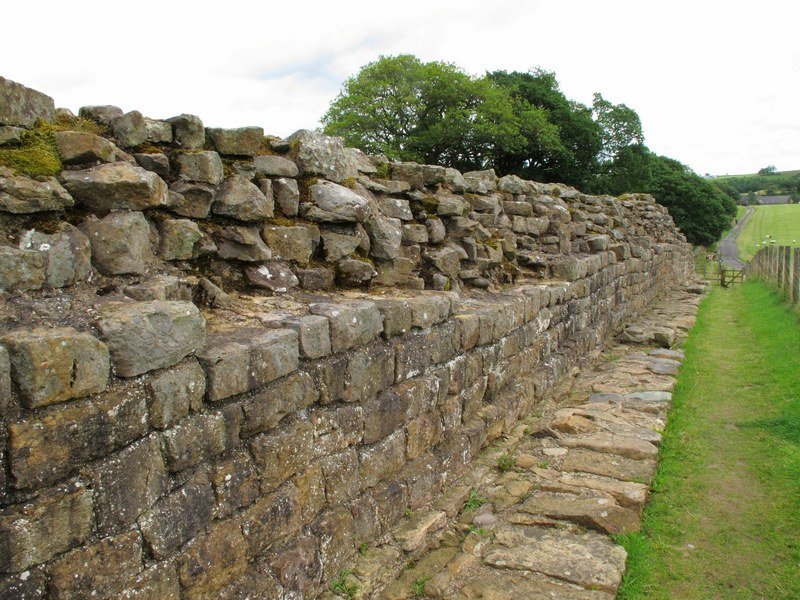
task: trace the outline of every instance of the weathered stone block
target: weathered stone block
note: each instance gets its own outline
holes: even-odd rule
[[[161,257],[166,260],[189,260],[197,257],[200,252],[200,243],[203,239],[203,234],[196,223],[188,219],[166,219],[160,223],[160,232],[161,236],[160,243]]]
[[[442,422],[438,413],[434,412],[425,414],[411,421],[407,425],[407,449],[406,451],[408,460],[413,460],[432,449],[442,438],[444,432]]]
[[[299,190],[296,179],[279,178],[272,181],[274,199],[283,215],[288,217],[297,216],[299,209]]]
[[[103,536],[118,533],[128,528],[139,516],[167,491],[169,483],[158,441],[154,435],[129,446],[118,453],[90,466],[86,472],[92,484],[98,533]]]
[[[358,351],[349,357],[344,375],[344,386],[342,398],[345,402],[355,402],[366,399],[391,386],[394,381],[394,371],[395,357],[393,349],[389,346],[380,344]]]
[[[321,181],[311,186],[310,204],[305,211],[305,216],[313,221],[336,223],[349,223],[364,222],[369,218],[371,211],[369,201],[346,187],[327,181]]]
[[[400,471],[405,463],[406,439],[404,429],[399,429],[387,437],[367,446],[362,446],[358,449],[359,459],[359,470],[360,478],[364,487],[373,487],[392,476]]]
[[[340,406],[317,408],[311,411],[310,416],[314,431],[314,456],[319,457],[331,455],[361,442],[363,437],[364,422],[362,406],[358,405],[344,405]]]
[[[141,570],[142,552],[141,536],[136,530],[115,536],[105,538],[94,544],[74,550],[56,560],[50,570],[50,586],[54,597],[68,599],[81,599],[101,593],[107,597],[119,597],[127,581]]]
[[[173,140],[172,125],[167,121],[145,118],[144,121],[147,141],[156,144],[170,144]]]
[[[69,286],[87,278],[91,271],[91,252],[89,240],[80,230],[68,223],[62,223],[54,234],[49,235],[31,230],[25,234],[20,242],[20,249],[31,250],[42,252],[46,258],[46,280],[49,285],[59,288]]]
[[[311,376],[307,372],[298,371],[268,386],[243,402],[244,420],[242,431],[242,435],[248,437],[275,427],[284,417],[314,404],[319,398],[319,393]]]
[[[271,248],[274,258],[285,260],[290,260],[302,265],[307,265],[315,247],[313,238],[309,229],[302,226],[292,226],[284,227],[267,225],[263,230],[263,236],[267,244]]]
[[[213,596],[215,592],[244,574],[247,567],[246,546],[239,525],[233,520],[218,523],[205,535],[192,541],[176,560],[179,579],[185,591],[185,598],[190,599],[205,599]]]
[[[176,145],[185,148],[199,148],[203,146],[205,142],[205,130],[202,122],[200,118],[194,115],[186,114],[181,115],[167,119],[167,121],[172,127],[173,140]]]
[[[298,176],[299,172],[296,164],[292,161],[283,157],[275,155],[263,155],[254,157],[254,164],[256,173],[272,177],[282,177],[293,178]]]
[[[0,125],[10,125],[30,128],[37,120],[52,121],[55,114],[55,106],[52,98],[40,92],[0,76]]]
[[[384,298],[376,298],[374,301],[383,319],[383,335],[387,338],[405,333],[411,329],[412,323],[412,314],[411,307],[407,300]]]
[[[133,156],[139,166],[160,176],[168,176],[170,173],[170,165],[168,157],[164,154],[160,153],[136,153]]]
[[[111,129],[114,136],[123,147],[135,147],[145,143],[148,138],[148,134],[145,119],[139,111],[134,110],[124,114],[111,122]]]
[[[60,489],[45,493],[32,501],[6,508],[0,516],[0,536],[3,540],[0,550],[0,572],[17,572],[47,561],[55,555],[83,543],[89,537],[92,523],[92,493],[80,485],[76,488]]]
[[[402,238],[401,220],[394,218],[377,216],[373,215],[366,223],[366,229],[369,235],[371,243],[370,255],[378,259],[389,261],[395,259],[399,255]]]
[[[405,221],[410,221],[414,219],[408,200],[403,199],[386,197],[378,200],[379,207],[382,214],[388,217],[396,218]]]
[[[39,180],[16,174],[13,170],[5,167],[0,167],[0,211],[18,214],[23,214],[47,211],[60,211],[73,206],[74,200],[55,178],[50,177]]]
[[[0,578],[0,597],[2,598],[31,600],[36,599],[42,599],[47,597],[47,578],[43,568],[39,568],[32,570],[27,570],[20,573],[16,573],[6,577]]]
[[[149,398],[150,423],[157,429],[165,429],[193,411],[199,410],[201,406],[206,387],[205,373],[195,359],[191,358],[180,364],[159,373],[147,381],[146,386]]]
[[[180,301],[187,301],[191,300],[191,291],[187,282],[182,281],[175,276],[165,275],[159,275],[142,280],[140,283],[124,287],[123,291],[126,296],[134,300],[143,301],[161,300]]]
[[[201,349],[205,342],[205,323],[196,306],[188,302],[166,301],[151,301],[130,303],[111,302],[101,307],[97,326],[109,349],[116,374],[122,377],[132,377],[151,370],[172,366],[188,355]]]
[[[171,185],[169,192],[167,205],[170,211],[182,216],[196,218],[205,218],[209,215],[211,206],[216,194],[215,186],[205,183],[182,181],[177,181]]]
[[[261,474],[263,491],[271,491],[276,489],[291,476],[304,470],[310,462],[314,455],[313,425],[309,421],[295,420],[281,426],[277,430],[256,436],[250,443],[251,452]]]
[[[451,306],[450,299],[444,296],[421,295],[408,299],[408,303],[412,313],[412,326],[421,329],[426,329],[447,319],[450,314]]]
[[[331,351],[330,330],[328,319],[322,316],[313,315],[301,316],[303,317],[286,319],[281,323],[286,327],[292,329],[298,333],[300,353],[302,357],[311,359],[320,358],[329,355]]]
[[[299,597],[311,597],[320,586],[322,575],[322,570],[319,546],[319,541],[316,536],[309,535],[298,538],[289,543],[275,549],[269,556],[269,565],[284,588]]]
[[[287,138],[293,150],[293,158],[301,174],[310,174],[319,175],[334,182],[340,182],[350,177],[356,177],[359,173],[346,154],[341,138],[328,136],[309,130],[299,130]]]
[[[321,231],[322,242],[326,260],[332,262],[336,261],[349,256],[358,248],[360,241],[359,236],[341,234],[326,230]]]
[[[132,165],[126,162],[116,162],[108,164],[102,164],[85,170],[61,172],[61,179],[64,186],[77,202],[92,210],[101,212],[113,210],[141,210],[167,204],[167,185],[159,176],[138,166]]]
[[[220,157],[217,152],[209,151],[203,151],[199,152],[189,152],[178,154],[176,162],[178,171],[180,178],[189,181],[207,183],[213,185],[217,185],[223,181],[224,177],[223,165]]]
[[[298,490],[292,482],[288,482],[273,493],[264,496],[240,515],[241,528],[247,545],[247,556],[258,556],[270,549],[275,543],[298,531],[302,523],[302,511],[298,496]]]
[[[391,389],[363,402],[365,424],[363,441],[368,444],[376,442],[390,435],[405,424],[406,414],[411,404],[411,398],[405,394],[400,394]]]
[[[136,274],[144,273],[153,255],[150,240],[150,227],[148,221],[141,212],[113,212],[102,219],[90,214],[82,224],[81,228],[91,242],[92,262],[105,275]]]
[[[229,155],[250,156],[255,156],[261,151],[262,143],[264,140],[264,130],[260,127],[244,127],[232,129],[212,128],[206,128],[205,132],[207,141],[221,154]]]
[[[355,550],[355,541],[352,514],[345,508],[335,508],[325,511],[317,517],[310,527],[312,532],[323,541],[320,545],[320,552],[324,578],[331,578],[336,576],[345,565],[345,563]]]
[[[113,120],[123,115],[122,109],[116,106],[110,105],[92,105],[79,108],[79,116],[82,118],[89,119],[106,126],[110,125]]]
[[[259,478],[253,461],[246,449],[240,448],[217,461],[210,467],[209,478],[213,487],[216,501],[216,516],[226,515],[238,509],[252,504],[260,496],[259,485]]]
[[[273,217],[274,204],[271,194],[268,198],[260,189],[243,176],[233,174],[220,186],[211,209],[216,214],[231,217],[241,221],[261,221]]]
[[[363,345],[371,341],[380,334],[383,328],[381,316],[375,304],[367,301],[361,301],[345,304],[312,303],[309,307],[312,314],[324,316],[329,319],[331,334],[331,344],[333,352],[341,352],[356,346]]]
[[[155,564],[132,577],[125,583],[121,597],[127,600],[180,600],[180,586],[173,561],[164,561]]]
[[[131,390],[105,392],[102,396],[74,402],[46,413],[39,417],[31,417],[9,425],[9,462],[15,488],[28,488],[55,481],[87,460],[103,456],[145,435],[147,428],[146,398],[143,392],[135,388]]]
[[[42,253],[32,250],[21,250],[0,245],[0,292],[20,292],[40,289],[46,280],[46,262],[45,257]]]
[[[226,422],[222,415],[216,414],[197,414],[184,418],[174,427],[164,432],[162,437],[167,465],[170,471],[178,471],[195,465],[225,450],[226,446]]]
[[[358,456],[355,449],[351,448],[339,453],[323,457],[320,461],[325,482],[326,497],[329,503],[333,505],[343,504],[358,494],[361,486],[358,464]]]
[[[218,254],[224,259],[234,259],[249,262],[261,262],[270,259],[272,255],[271,251],[264,243],[256,227],[236,227],[232,226],[223,228],[219,233],[218,248]]]
[[[110,163],[115,161],[116,155],[116,149],[113,144],[104,138],[90,133],[73,131],[63,131],[54,133],[63,164],[74,165],[96,162]]]
[[[23,403],[27,408],[35,408],[97,393],[106,388],[109,372],[109,354],[106,346],[90,334],[70,328],[58,328],[52,329],[36,328],[10,333],[0,339],[8,350],[15,380],[20,390]]]
[[[160,559],[166,557],[197,534],[211,521],[215,502],[213,491],[207,478],[203,475],[197,475],[184,485],[159,501],[149,510],[139,517],[138,524],[144,538],[155,558]]]
[[[287,264],[279,261],[270,261],[257,266],[253,266],[245,267],[245,275],[249,283],[253,286],[260,288],[267,289],[274,293],[284,293],[296,287],[299,283],[299,281]]]
[[[208,379],[207,396],[210,401],[215,401],[255,389],[289,373],[297,368],[299,361],[298,334],[290,329],[271,330],[265,331],[257,329],[240,329],[235,332],[210,336],[207,346],[198,356],[206,372]]]

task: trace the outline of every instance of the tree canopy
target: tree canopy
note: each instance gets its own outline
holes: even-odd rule
[[[322,118],[325,133],[343,137],[346,143],[368,152],[385,154],[389,159],[448,165],[466,171],[493,167],[500,175],[513,174],[532,180],[570,184],[592,193],[648,192],[669,208],[676,223],[693,243],[708,244],[719,238],[735,212],[736,185],[718,185],[697,175],[678,161],[652,153],[646,146],[641,121],[635,110],[624,104],[614,104],[597,92],[590,107],[569,99],[560,89],[555,73],[539,69],[527,72],[492,71],[481,77],[472,77],[453,64],[441,62],[423,62],[411,55],[382,56],[349,78]]]

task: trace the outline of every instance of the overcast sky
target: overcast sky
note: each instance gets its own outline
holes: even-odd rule
[[[216,1],[52,2],[8,0],[2,7],[4,26],[0,41],[0,74],[53,96],[57,105],[76,110],[85,104],[113,104],[159,119],[185,112],[198,114],[208,126],[262,125],[267,133],[285,136],[297,129],[315,127],[344,80],[380,55],[414,54],[421,59],[453,62],[475,76],[496,69],[525,71],[539,67],[555,72],[567,97],[589,104],[594,91],[635,109],[642,119],[649,148],[682,161],[701,174],[749,173],[773,163],[779,170],[800,169],[800,4],[796,0],[726,1],[684,1],[452,0],[243,2],[236,0]]]

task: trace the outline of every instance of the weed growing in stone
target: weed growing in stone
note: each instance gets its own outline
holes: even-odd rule
[[[358,585],[354,583],[348,583],[348,578],[352,573],[352,571],[348,569],[342,569],[338,577],[331,582],[330,587],[331,592],[349,599],[353,599],[358,590]]]
[[[368,546],[366,543],[362,543],[358,548],[358,554],[361,556],[366,556],[368,552]]]
[[[470,525],[468,529],[469,533],[474,533],[481,537],[485,536],[489,534],[488,530],[482,527],[477,527],[474,525]]]
[[[477,490],[471,490],[468,498],[464,505],[464,510],[475,510],[487,502],[487,499],[478,495]]]
[[[424,597],[424,589],[426,584],[432,577],[427,575],[420,577],[412,583],[411,588],[412,597],[416,598],[420,598]]]
[[[498,469],[502,472],[507,472],[511,470],[515,467],[516,463],[516,458],[506,452],[497,457],[497,465]]]

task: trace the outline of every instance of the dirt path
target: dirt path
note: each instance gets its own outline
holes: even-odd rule
[[[730,267],[737,269],[743,268],[745,264],[742,260],[740,260],[737,243],[738,238],[742,231],[746,222],[754,212],[754,207],[748,207],[745,213],[734,226],[728,234],[719,244],[719,256],[723,263]]]

